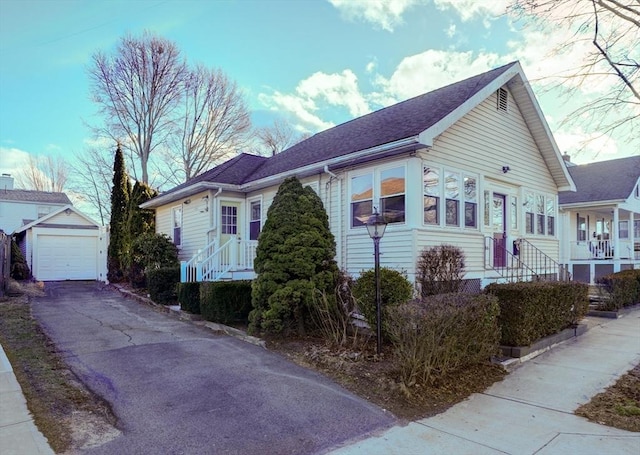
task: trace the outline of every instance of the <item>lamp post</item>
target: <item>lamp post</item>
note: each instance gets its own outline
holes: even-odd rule
[[[380,271],[380,252],[379,247],[380,239],[383,237],[387,224],[383,216],[378,213],[377,209],[374,209],[374,213],[368,218],[366,225],[369,236],[373,239],[374,243],[375,275],[376,291],[376,325],[377,347],[377,354],[381,355],[381,294]]]

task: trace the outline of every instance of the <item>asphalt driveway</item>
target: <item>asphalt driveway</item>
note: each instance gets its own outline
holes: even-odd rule
[[[95,454],[302,454],[321,453],[346,441],[390,426],[396,421],[391,415],[348,392],[322,376],[302,368],[267,350],[174,318],[126,298],[100,283],[76,282],[61,282],[46,284],[46,297],[33,299],[33,313],[76,373],[90,388],[109,402],[118,418],[121,436],[101,446],[82,453]]]

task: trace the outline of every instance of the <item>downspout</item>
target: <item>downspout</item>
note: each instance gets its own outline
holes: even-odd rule
[[[330,177],[328,184],[329,186],[329,213],[331,213],[331,181],[334,179],[338,181],[338,219],[337,223],[338,229],[338,239],[336,247],[336,255],[338,259],[338,266],[342,269],[344,264],[342,255],[343,247],[343,238],[342,213],[343,209],[342,204],[342,179],[336,174],[329,170],[329,166],[325,164],[324,170]]]

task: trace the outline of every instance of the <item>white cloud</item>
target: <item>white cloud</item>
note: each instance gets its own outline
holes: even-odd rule
[[[452,23],[452,25],[451,23],[447,29],[445,29],[445,31],[446,35],[450,38],[452,38],[456,33],[456,25]]]
[[[260,94],[258,98],[261,102],[272,110],[283,111],[294,116],[297,121],[303,123],[303,127],[313,131],[319,131],[335,126],[330,122],[325,122],[312,112],[317,110],[315,103],[309,101],[293,95],[289,95],[276,91],[272,95]]]
[[[475,55],[470,51],[464,52],[433,50],[429,50],[425,52],[404,58],[398,66],[392,76],[388,80],[380,76],[379,84],[384,87],[386,93],[398,99],[407,99],[463,79],[486,71],[502,63],[504,59],[495,54],[483,53]]]
[[[434,0],[434,3],[438,9],[443,10],[453,9],[459,16],[463,22],[468,21],[479,15],[484,21],[484,26],[488,28],[490,25],[490,19],[497,18],[501,15],[505,14],[507,7],[511,2],[510,0]]]
[[[16,148],[0,147],[0,173],[5,174],[3,173],[9,174],[15,177],[25,166],[29,159],[30,154],[27,152]]]
[[[589,133],[580,128],[574,128],[570,130],[559,129],[554,133],[554,137],[561,152],[567,152],[571,157],[571,161],[577,164],[584,164],[592,162],[612,159],[624,156],[619,149],[615,140],[608,136],[603,136],[596,133]]]
[[[352,20],[357,19],[367,21],[388,31],[393,32],[394,28],[402,23],[402,16],[409,8],[418,3],[418,0],[329,0],[329,2],[343,14],[347,19]]]

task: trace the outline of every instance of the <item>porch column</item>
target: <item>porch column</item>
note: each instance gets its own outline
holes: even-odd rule
[[[620,257],[620,252],[619,229],[619,208],[615,206],[613,213],[613,222],[614,226],[612,230],[614,234],[613,239],[613,259],[617,261]]]
[[[635,212],[631,211],[630,210],[629,219],[629,233],[630,247],[631,249],[630,254],[630,258],[632,261],[635,260],[635,233],[634,224]]]

